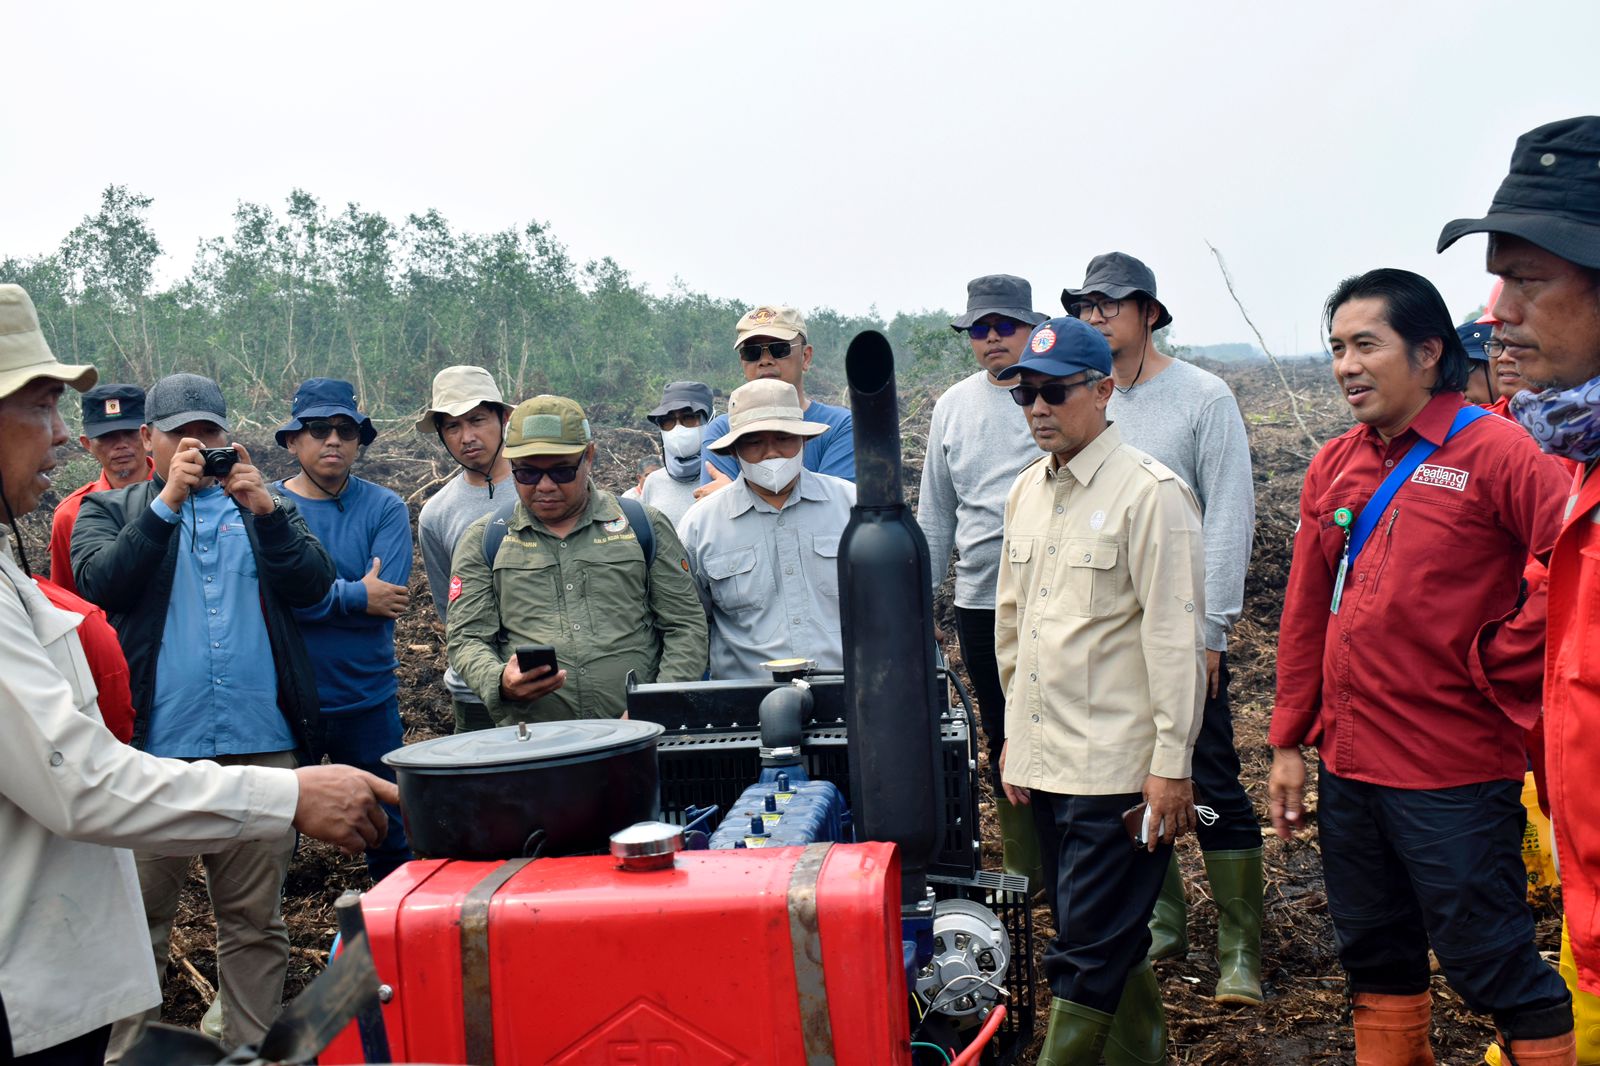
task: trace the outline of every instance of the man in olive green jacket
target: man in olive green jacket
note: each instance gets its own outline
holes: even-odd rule
[[[519,404],[507,422],[504,454],[511,462],[518,498],[513,507],[483,516],[468,527],[453,553],[447,637],[449,663],[483,701],[496,723],[618,717],[626,710],[625,677],[631,669],[641,682],[698,681],[707,667],[707,624],[682,545],[668,520],[652,508],[644,507],[653,539],[652,560],[615,496],[596,487],[591,479],[595,450],[588,421],[577,402],[557,396],[539,396]],[[525,674],[519,667],[514,648],[527,644],[553,645],[558,668],[538,664]]]

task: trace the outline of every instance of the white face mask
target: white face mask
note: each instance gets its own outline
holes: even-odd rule
[[[664,449],[667,455],[680,459],[688,459],[696,457],[700,454],[702,439],[702,427],[692,427],[679,424],[670,430],[660,431]]]
[[[778,492],[785,488],[799,475],[803,464],[803,450],[790,458],[770,458],[756,463],[752,463],[740,458],[739,464],[744,477],[757,486],[770,492]]]

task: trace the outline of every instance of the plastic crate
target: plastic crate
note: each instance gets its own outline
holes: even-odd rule
[[[981,904],[995,913],[1007,929],[1012,951],[1005,987],[1010,994],[1004,1001],[1007,1007],[1007,1017],[1001,1024],[997,1037],[980,1061],[991,1066],[1006,1066],[1017,1062],[1032,1041],[1036,1017],[1032,911],[1025,877],[984,870],[970,876],[954,877],[929,875],[929,883],[938,899],[960,898]]]
[[[662,814],[667,820],[680,821],[687,807],[714,804],[724,813],[760,775],[760,733],[713,726],[711,731],[686,728],[670,729],[658,742]],[[960,879],[978,873],[976,773],[965,714],[952,710],[941,719],[943,790],[938,800],[942,819],[941,844],[929,869],[930,873]],[[845,795],[848,807],[850,790],[847,731],[842,723],[830,726],[815,726],[805,729],[801,757],[811,778],[833,782]]]

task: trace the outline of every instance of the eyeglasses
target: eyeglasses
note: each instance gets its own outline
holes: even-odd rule
[[[1104,321],[1118,316],[1121,300],[1077,300],[1067,305],[1068,314],[1074,318],[1086,319],[1092,311],[1097,311]]]
[[[997,336],[1004,338],[1013,336],[1019,328],[1019,323],[1009,320],[1002,320],[992,324],[977,323],[965,328],[971,338],[980,341],[986,339],[992,329]]]
[[[746,362],[757,362],[761,360],[764,352],[770,353],[773,359],[782,359],[788,357],[793,349],[792,343],[788,341],[775,341],[763,343],[759,342],[743,345],[739,349],[739,353],[742,360]]]
[[[517,483],[537,487],[547,475],[554,484],[561,485],[572,483],[576,478],[581,467],[581,463],[577,465],[545,468],[513,466],[512,475]]]
[[[1492,361],[1503,355],[1507,347],[1504,342],[1495,340],[1484,341],[1483,349],[1489,360]]]
[[[335,422],[323,419],[313,419],[301,422],[303,430],[316,440],[327,440],[335,431],[342,441],[351,441],[358,439],[361,429],[359,424],[352,422]]]
[[[680,425],[691,428],[701,427],[704,423],[704,416],[698,412],[692,412],[683,415],[669,414],[652,419],[661,430],[670,431]]]
[[[1077,387],[1089,385],[1089,381],[1082,380],[1068,383],[1051,382],[1038,386],[1033,386],[1024,384],[1015,386],[1008,391],[1016,404],[1024,407],[1031,406],[1037,398],[1043,398],[1047,405],[1056,406],[1064,403],[1069,393]]]

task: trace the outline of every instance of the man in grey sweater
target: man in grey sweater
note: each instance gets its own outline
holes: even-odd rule
[[[1005,501],[1017,474],[1039,456],[1025,416],[996,375],[1019,360],[1032,328],[1047,317],[1032,310],[1031,285],[1022,278],[1004,274],[979,277],[969,282],[967,311],[950,325],[967,336],[980,369],[948,389],[934,406],[921,483],[917,517],[928,543],[934,584],[943,582],[953,546],[957,554],[954,597],[957,635],[982,722],[1007,871],[1029,877],[1032,888],[1040,887],[1038,840],[1031,813],[1008,802],[1000,781],[999,760],[1004,738],[1005,702],[995,657],[995,597],[999,566]]]
[[[414,423],[420,435],[436,435],[462,470],[423,505],[418,520],[418,533],[429,587],[441,624],[446,622],[449,603],[460,593],[452,576],[451,561],[457,543],[469,525],[515,495],[509,460],[503,454],[503,433],[510,410],[488,370],[473,366],[451,366],[440,371],[434,379],[430,404]],[[451,696],[456,732],[494,727],[494,722],[479,696],[449,667],[443,681]]]
[[[1112,345],[1115,388],[1108,410],[1126,442],[1150,454],[1180,476],[1194,492],[1201,506],[1206,560],[1204,631],[1207,651],[1208,689],[1202,728],[1194,751],[1193,780],[1197,801],[1217,812],[1216,821],[1198,826],[1197,833],[1219,912],[1218,951],[1220,975],[1214,998],[1223,1003],[1260,1004],[1260,933],[1262,917],[1262,855],[1260,826],[1240,776],[1228,700],[1227,635],[1241,615],[1245,577],[1252,549],[1255,508],[1248,439],[1236,400],[1223,380],[1193,365],[1167,356],[1156,348],[1153,334],[1173,320],[1157,297],[1155,275],[1142,261],[1115,251],[1092,259],[1082,286],[1062,291],[1066,311],[1100,331]],[[1152,960],[1187,952],[1185,897],[1175,856],[1152,920]]]

